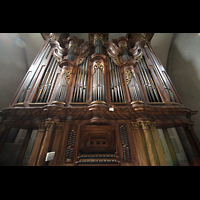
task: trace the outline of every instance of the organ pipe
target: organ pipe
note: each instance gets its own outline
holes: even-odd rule
[[[77,74],[75,83],[73,96],[72,98],[72,102],[86,102],[86,95],[87,87],[88,71],[88,61],[89,57],[86,57],[84,61],[80,64],[78,66]]]
[[[58,65],[57,61],[56,60],[52,55],[49,63],[45,71],[39,86],[35,97],[33,101],[33,103],[40,103],[47,102],[48,97],[50,94],[53,82]]]
[[[109,67],[110,83],[111,100],[111,102],[124,102],[124,99],[122,89],[120,76],[119,72],[119,68],[113,61],[109,56],[108,63],[109,61]]]
[[[148,97],[148,100],[151,102],[161,102],[161,99],[157,89],[153,80],[150,72],[148,68],[144,59],[144,57],[142,57],[138,63],[138,68],[141,76],[142,82],[144,86],[146,93]]]
[[[43,50],[42,54],[39,59],[35,62],[36,66],[34,70],[30,73],[29,74],[27,78],[26,77],[26,81],[22,91],[17,102],[19,103],[20,102],[24,102],[30,90],[34,83],[40,72],[41,65],[40,67],[40,65],[44,59],[45,59],[49,52],[51,48],[50,43],[49,45],[49,41],[45,47],[44,52]]]
[[[148,45],[146,47],[145,45],[145,50],[154,66],[154,68],[156,72],[158,75],[159,79],[160,79],[163,86],[171,102],[176,102],[176,101],[171,90],[170,85],[165,75],[165,74],[162,73],[159,68],[158,64],[153,55]]]

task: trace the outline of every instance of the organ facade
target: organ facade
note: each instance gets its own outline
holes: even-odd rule
[[[118,38],[108,41],[109,33],[88,33],[88,42],[67,33],[41,33],[44,39],[44,44],[26,74],[9,106],[2,111],[0,150],[3,151],[7,138],[21,138],[23,142],[17,156],[15,165],[44,166],[120,166],[187,166],[200,165],[200,144],[193,128],[194,122],[190,117],[197,113],[184,106],[174,86],[151,45],[152,33],[127,33],[125,37]],[[48,155],[51,151],[55,155],[48,161]]]

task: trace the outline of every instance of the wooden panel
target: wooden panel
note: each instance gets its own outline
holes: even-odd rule
[[[137,122],[135,122],[137,126],[132,128],[131,131],[132,129],[132,135],[135,142],[136,151],[138,155],[138,159],[140,167],[141,166],[150,166],[150,162],[147,150],[147,148],[145,140],[143,131],[139,127]]]
[[[160,166],[167,166],[167,164],[163,150],[161,142],[159,138],[158,134],[155,124],[156,123],[152,123],[151,125],[151,129],[153,138],[155,145],[156,149],[160,164]]]
[[[43,140],[45,134],[45,130],[46,129],[42,128],[38,130],[38,132],[35,143],[34,142],[34,146],[30,157],[29,164],[27,165],[31,166],[35,166],[38,158],[38,153],[39,155],[40,150]]]
[[[163,150],[168,167],[169,166],[174,166],[174,165],[170,152],[169,148],[167,144],[167,141],[166,140],[162,129],[157,129],[159,137],[160,138],[163,149]]]

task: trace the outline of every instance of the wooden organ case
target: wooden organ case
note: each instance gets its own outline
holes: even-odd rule
[[[194,123],[190,116],[196,114],[196,111],[192,111],[183,105],[169,77],[152,48],[150,43],[153,33],[127,33],[126,37],[121,37],[108,42],[108,33],[88,33],[88,42],[66,33],[42,33],[44,40],[44,45],[33,62],[17,91],[9,107],[2,111],[0,150],[2,149],[7,137],[11,133],[13,128],[27,130],[26,135],[15,165],[23,165],[26,156],[26,165],[33,166],[92,166],[175,166],[200,165],[200,145],[193,128]],[[53,160],[45,161],[47,152],[56,152]],[[34,131],[35,137],[31,137]],[[29,149],[29,157],[27,152]]]

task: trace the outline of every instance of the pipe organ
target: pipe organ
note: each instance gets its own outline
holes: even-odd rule
[[[168,75],[151,47],[151,39],[154,33],[127,33],[126,37],[122,37],[108,41],[109,33],[88,33],[89,40],[85,41],[67,33],[42,33],[44,44],[27,72],[10,105],[1,112],[0,133],[0,165],[7,165],[1,161],[3,153],[12,142],[20,144],[14,165],[45,166],[98,166],[177,166],[200,165],[200,143],[193,129],[194,121],[190,118],[198,111],[192,111],[184,106]],[[45,159],[48,152],[55,152],[54,159],[47,161]]]

